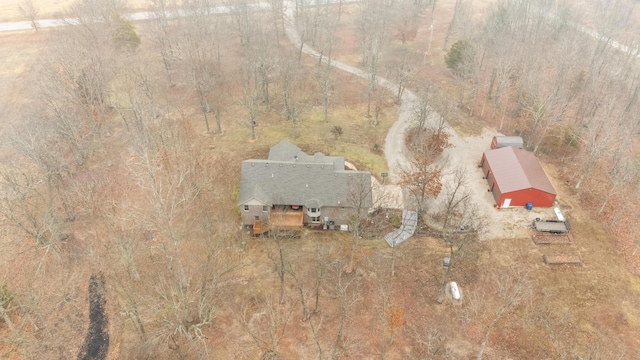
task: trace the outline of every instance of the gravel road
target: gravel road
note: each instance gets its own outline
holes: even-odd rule
[[[492,136],[500,134],[485,128],[480,136],[462,138],[453,128],[448,127],[447,131],[450,135],[449,141],[452,146],[446,149],[439,161],[443,171],[443,190],[438,197],[427,202],[428,214],[435,214],[441,211],[446,198],[446,188],[452,184],[455,170],[462,166],[465,174],[463,189],[471,194],[468,206],[476,207],[486,225],[481,234],[481,239],[522,237],[528,233],[531,220],[537,217],[546,218],[553,218],[552,209],[546,208],[538,208],[528,211],[521,208],[504,209],[499,211],[493,207],[494,201],[491,193],[487,191],[488,185],[482,177],[482,172],[478,167],[483,152],[489,149]],[[409,167],[408,153],[405,142],[405,133],[411,126],[411,113],[417,98],[412,91],[405,89],[402,96],[398,118],[389,131],[386,137],[384,151],[392,183],[398,183],[400,170]],[[293,24],[293,9],[289,8],[286,12],[287,18],[286,33],[290,41],[299,48],[301,44],[300,38]],[[331,65],[342,70],[365,79],[370,77],[369,73],[357,68],[332,59]],[[387,89],[393,94],[397,94],[398,85],[382,77],[376,77],[377,85]],[[401,188],[396,185],[385,185],[380,187],[383,193],[394,194],[394,198],[403,198]],[[303,53],[319,58],[320,54],[312,48],[304,44],[302,48]],[[404,200],[399,202],[395,200],[395,207],[407,207],[408,202]],[[440,116],[432,112],[433,117]],[[322,62],[328,61],[324,57]]]

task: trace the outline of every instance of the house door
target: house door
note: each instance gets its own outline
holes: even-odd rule
[[[505,199],[502,206],[504,208],[506,208],[510,206],[511,199],[509,198],[507,199]]]

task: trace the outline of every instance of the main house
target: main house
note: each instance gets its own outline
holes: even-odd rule
[[[238,204],[240,208],[243,226],[252,227],[255,234],[264,233],[270,229],[299,230],[305,225],[327,226],[332,228],[336,226],[347,227],[352,216],[358,214],[365,214],[372,205],[371,176],[369,172],[349,170],[345,168],[344,157],[329,156],[319,153],[308,155],[286,139],[271,148],[267,159],[250,159],[242,162],[241,179]]]

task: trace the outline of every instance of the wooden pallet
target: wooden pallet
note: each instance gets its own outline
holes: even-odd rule
[[[557,255],[543,255],[543,259],[546,264],[551,265],[582,265],[582,260],[580,255],[561,254]]]
[[[552,234],[534,234],[532,236],[533,240],[536,245],[559,244],[572,244],[572,238],[570,234],[550,235]]]

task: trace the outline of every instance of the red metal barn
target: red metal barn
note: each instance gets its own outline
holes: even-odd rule
[[[484,178],[488,181],[489,189],[493,194],[498,207],[526,206],[530,202],[535,207],[551,207],[556,197],[556,193],[550,181],[547,177],[539,162],[533,153],[513,147],[505,147],[484,152],[481,162]]]

